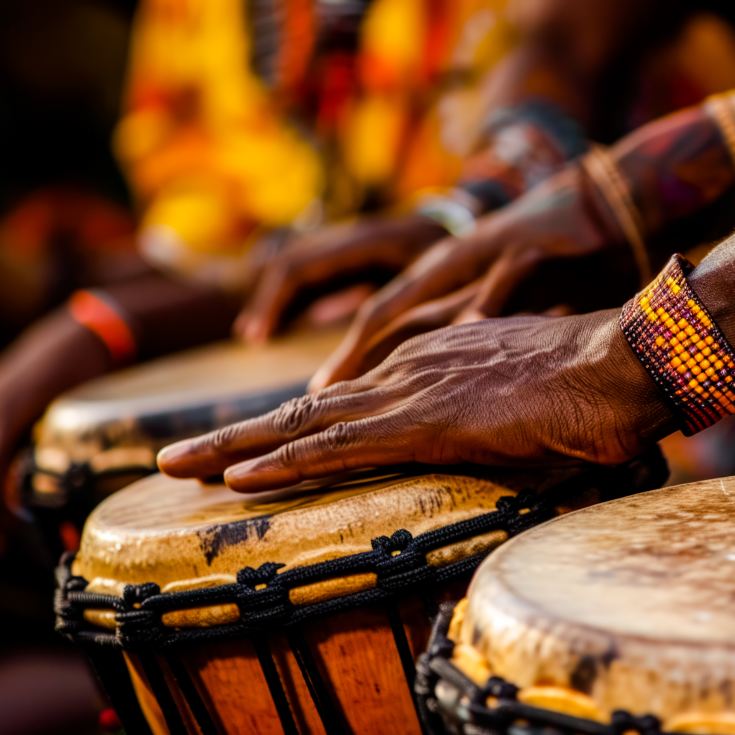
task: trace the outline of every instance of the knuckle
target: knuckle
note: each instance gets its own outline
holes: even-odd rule
[[[275,430],[280,434],[288,435],[293,435],[299,432],[314,417],[317,407],[316,397],[311,394],[307,394],[290,400],[282,404],[276,411],[273,418],[273,425]]]
[[[298,463],[299,459],[299,445],[294,442],[290,442],[281,446],[276,455],[277,461],[284,466],[290,466]]]
[[[224,452],[232,448],[233,443],[236,441],[239,435],[239,424],[231,424],[220,428],[212,432],[205,437],[206,448],[210,449],[216,452]]]
[[[356,438],[355,425],[347,422],[337,422],[324,432],[324,443],[327,450],[335,452],[346,449],[354,445]]]

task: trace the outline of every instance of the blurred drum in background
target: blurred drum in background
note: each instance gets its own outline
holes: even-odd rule
[[[298,494],[254,501],[225,488],[157,476],[143,479],[104,501],[87,520],[78,555],[67,554],[58,571],[57,629],[87,649],[128,732],[179,733],[420,733],[420,726],[412,695],[415,658],[425,645],[438,603],[464,591],[469,575],[485,555],[512,536],[564,510],[661,482],[659,454],[649,463],[635,463],[617,468],[586,467],[529,474],[476,468],[442,469],[431,475],[353,475],[323,491],[303,486]]]
[[[66,548],[76,548],[81,527],[88,513],[107,495],[156,470],[156,452],[167,443],[272,410],[283,401],[303,393],[310,376],[335,347],[341,335],[336,330],[293,335],[258,347],[225,342],[156,360],[87,383],[54,401],[36,427],[31,459],[23,480],[22,505],[41,526],[47,541],[53,545],[59,541]]]
[[[428,650],[419,667],[417,689],[430,733],[538,732],[607,734],[624,732],[735,733],[735,614],[735,477],[667,488],[580,510],[525,533],[488,559],[474,577],[467,598],[441,615]]]

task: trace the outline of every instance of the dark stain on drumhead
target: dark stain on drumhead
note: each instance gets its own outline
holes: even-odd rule
[[[582,656],[570,676],[570,683],[573,688],[585,694],[591,694],[594,683],[598,676],[598,668],[608,668],[618,656],[618,652],[614,644],[611,644],[607,651],[601,655],[597,656],[588,655]]]
[[[585,694],[589,694],[591,690],[597,675],[597,659],[592,656],[586,655],[581,657],[570,676],[570,685],[576,690]]]
[[[232,545],[254,538],[261,541],[270,527],[270,515],[265,515],[254,518],[212,526],[198,533],[201,549],[209,566],[224,549]]]

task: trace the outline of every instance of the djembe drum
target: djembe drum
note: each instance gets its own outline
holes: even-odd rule
[[[570,503],[579,505],[661,480],[642,465],[603,470],[583,470],[532,477],[464,472],[354,479],[321,492],[253,505],[226,488],[153,475],[107,498],[88,518],[77,557],[68,554],[60,567],[56,606],[58,630],[87,649],[128,733],[185,733],[419,733],[419,724],[411,692],[415,658],[425,645],[437,603],[464,590],[469,574],[487,553],[509,537],[549,517]]]
[[[75,547],[83,523],[92,508],[109,494],[156,470],[156,453],[170,442],[269,411],[285,400],[304,393],[309,377],[339,343],[339,331],[291,335],[258,348],[235,343],[222,343],[163,358],[86,383],[53,402],[35,429],[31,463],[23,479],[22,502],[42,527],[47,542],[53,542],[61,530],[65,547]]]
[[[522,534],[493,555],[479,569],[464,600],[440,615],[428,652],[421,658],[416,688],[430,733],[473,734],[515,732],[614,734],[618,733],[735,733],[735,477],[662,489],[580,510]]]

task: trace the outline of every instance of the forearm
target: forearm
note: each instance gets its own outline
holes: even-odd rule
[[[459,183],[453,196],[464,202],[471,196],[474,215],[485,214],[509,203],[560,169],[569,161],[584,153],[587,147],[586,133],[591,113],[590,96],[586,81],[575,77],[544,49],[531,44],[510,57],[492,76],[485,90],[485,105],[489,111],[483,133],[474,152],[465,163]]]
[[[710,102],[697,107],[682,111],[647,125],[623,139],[610,150],[625,180],[629,182],[633,202],[640,212],[646,232],[659,232],[665,225],[699,211],[717,199],[735,183],[735,166],[721,127],[711,113]]]
[[[606,151],[597,149],[540,185],[494,216],[494,229],[500,228],[503,239],[521,241],[529,248],[536,246],[560,255],[583,254],[600,250],[619,252],[621,261],[636,265],[642,282],[647,282],[671,253],[670,239],[658,237],[668,225],[703,210],[735,188],[735,166],[720,126],[711,116],[707,105],[683,111],[645,126]],[[484,237],[483,227],[478,226],[477,238]]]
[[[735,237],[729,237],[708,254],[695,269],[688,279],[692,287],[706,306],[730,344],[735,346]]]
[[[100,340],[90,331],[81,326],[72,318],[67,309],[62,307],[36,323],[22,334],[4,353],[0,362],[0,409],[2,413],[2,433],[0,437],[0,462],[7,460],[24,433],[39,416],[47,404],[60,393],[75,385],[107,372],[113,364],[108,351]]]
[[[4,417],[0,436],[0,455],[7,454],[50,401],[66,390],[134,360],[142,360],[227,336],[236,309],[222,297],[212,292],[154,275],[94,292],[79,292],[65,305],[36,323],[7,349],[0,360],[0,410]]]
[[[512,12],[522,38],[522,46],[494,71],[485,90],[485,99],[490,115],[485,137],[475,155],[467,163],[460,186],[471,192],[478,192],[483,213],[497,207],[497,198],[505,196],[503,204],[513,200],[585,151],[588,139],[597,139],[604,129],[609,136],[610,118],[617,118],[621,101],[610,88],[611,79],[617,82],[638,65],[639,57],[664,35],[671,33],[681,20],[669,2],[667,23],[662,23],[659,3],[623,3],[612,1],[599,3],[515,3]]]

